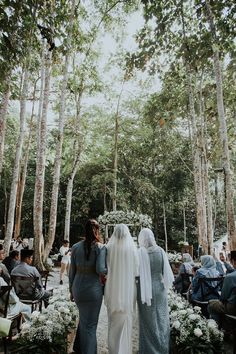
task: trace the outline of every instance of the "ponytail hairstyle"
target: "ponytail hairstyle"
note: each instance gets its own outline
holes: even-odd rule
[[[84,246],[85,256],[88,261],[89,259],[89,258],[91,250],[91,244],[94,242],[101,242],[100,239],[99,226],[98,222],[94,219],[89,219],[86,224],[85,227],[85,239]]]

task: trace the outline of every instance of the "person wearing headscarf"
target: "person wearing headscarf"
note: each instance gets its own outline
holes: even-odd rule
[[[168,258],[164,250],[156,244],[153,232],[148,228],[143,228],[138,237],[138,242],[140,247],[139,251],[140,271],[140,276],[137,288],[137,297],[139,313],[139,354],[169,354],[169,349],[170,330],[167,291],[172,285],[174,280],[174,276],[168,260]]]
[[[75,302],[79,310],[79,322],[73,346],[74,353],[81,354],[93,354],[97,353],[97,340],[96,333],[99,315],[103,297],[103,286],[100,280],[100,275],[106,273],[106,247],[100,242],[99,225],[95,219],[91,219],[87,221],[85,228],[85,239],[73,245],[71,252],[71,264],[69,274],[69,287],[71,295],[71,300]]]
[[[209,302],[208,309],[211,318],[215,319],[216,321],[220,322],[224,319],[224,315],[227,314],[231,315],[236,316],[236,290],[235,292],[236,286],[236,250],[232,251],[231,252],[231,257],[230,255],[231,262],[234,268],[234,271],[230,273],[225,276],[221,293],[220,300],[212,300]]]
[[[193,259],[189,253],[183,253],[182,258],[183,262],[180,266],[179,269],[178,274],[173,284],[176,291],[181,294],[187,291],[191,283],[190,281],[190,277],[188,277],[192,275],[192,268],[194,265]]]
[[[225,275],[230,273],[234,271],[234,269],[232,265],[226,261],[225,256],[223,252],[220,252],[219,254],[219,258],[217,258],[214,254],[214,256],[216,263],[216,268],[220,274],[220,275],[225,276]]]
[[[138,272],[138,256],[137,249],[128,228],[125,224],[119,224],[115,226],[114,231],[107,245],[107,261],[108,273],[105,288],[105,305],[107,306],[108,320],[108,349],[110,354],[132,354],[132,317],[135,305],[136,295],[135,278]]]
[[[211,299],[215,299],[219,298],[219,294],[218,291],[214,291],[210,292],[208,287],[204,283],[200,285],[199,279],[202,278],[216,278],[220,276],[219,272],[216,269],[216,263],[212,255],[205,255],[201,257],[201,266],[196,272],[195,276],[193,277],[192,284],[192,294],[191,296],[192,300],[203,301],[207,301]],[[209,281],[208,284],[213,287],[217,285],[216,281]]]

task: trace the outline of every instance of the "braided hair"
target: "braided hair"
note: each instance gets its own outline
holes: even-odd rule
[[[98,222],[94,219],[89,219],[86,224],[85,227],[85,239],[84,246],[85,256],[88,261],[91,251],[91,247],[92,243],[97,242],[101,242],[100,237],[99,230],[99,226]]]

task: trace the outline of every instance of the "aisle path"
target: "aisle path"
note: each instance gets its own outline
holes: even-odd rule
[[[99,318],[98,328],[97,328],[98,350],[98,354],[106,354],[108,353],[107,342],[107,314],[105,306],[103,302]],[[137,321],[137,317],[135,314],[133,322],[133,334],[132,338],[133,344],[133,354],[136,354],[138,350],[138,336]],[[52,276],[50,276],[48,282],[48,286],[56,287],[60,287],[59,282],[59,268],[53,268],[53,270],[51,273]],[[64,278],[64,285],[68,285],[68,278],[66,275]]]

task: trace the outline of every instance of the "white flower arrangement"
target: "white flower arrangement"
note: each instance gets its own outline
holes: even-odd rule
[[[173,252],[175,253],[168,252],[167,254],[169,262],[171,263],[172,262],[180,262],[182,261],[182,257],[181,253],[179,253]]]
[[[189,246],[189,243],[186,241],[181,240],[181,241],[178,242],[178,245],[181,246]]]
[[[19,343],[26,345],[24,346],[35,344],[38,346],[42,345],[46,345],[47,349],[50,345],[53,347],[60,347],[60,345],[65,347],[66,343],[66,334],[75,327],[76,319],[78,315],[76,304],[70,301],[68,288],[64,287],[60,287],[59,289],[54,289],[54,293],[47,308],[42,310],[42,312],[34,311],[31,315],[31,321],[23,323]],[[61,349],[60,353],[63,353],[63,349]],[[38,352],[34,350],[34,353]]]
[[[168,294],[168,303],[170,315],[171,336],[180,352],[184,352],[199,353],[210,352],[215,349],[221,347],[223,340],[223,333],[218,328],[217,323],[213,320],[204,318],[201,314],[201,308],[197,306],[191,308],[189,303],[178,294],[171,289]]]
[[[152,227],[152,222],[151,218],[147,215],[143,214],[137,214],[133,211],[129,212],[119,211],[113,211],[109,212],[105,212],[104,215],[100,215],[98,218],[98,222],[103,229],[106,225],[110,224],[113,225],[121,223],[127,224],[131,224],[135,226],[148,227]]]

